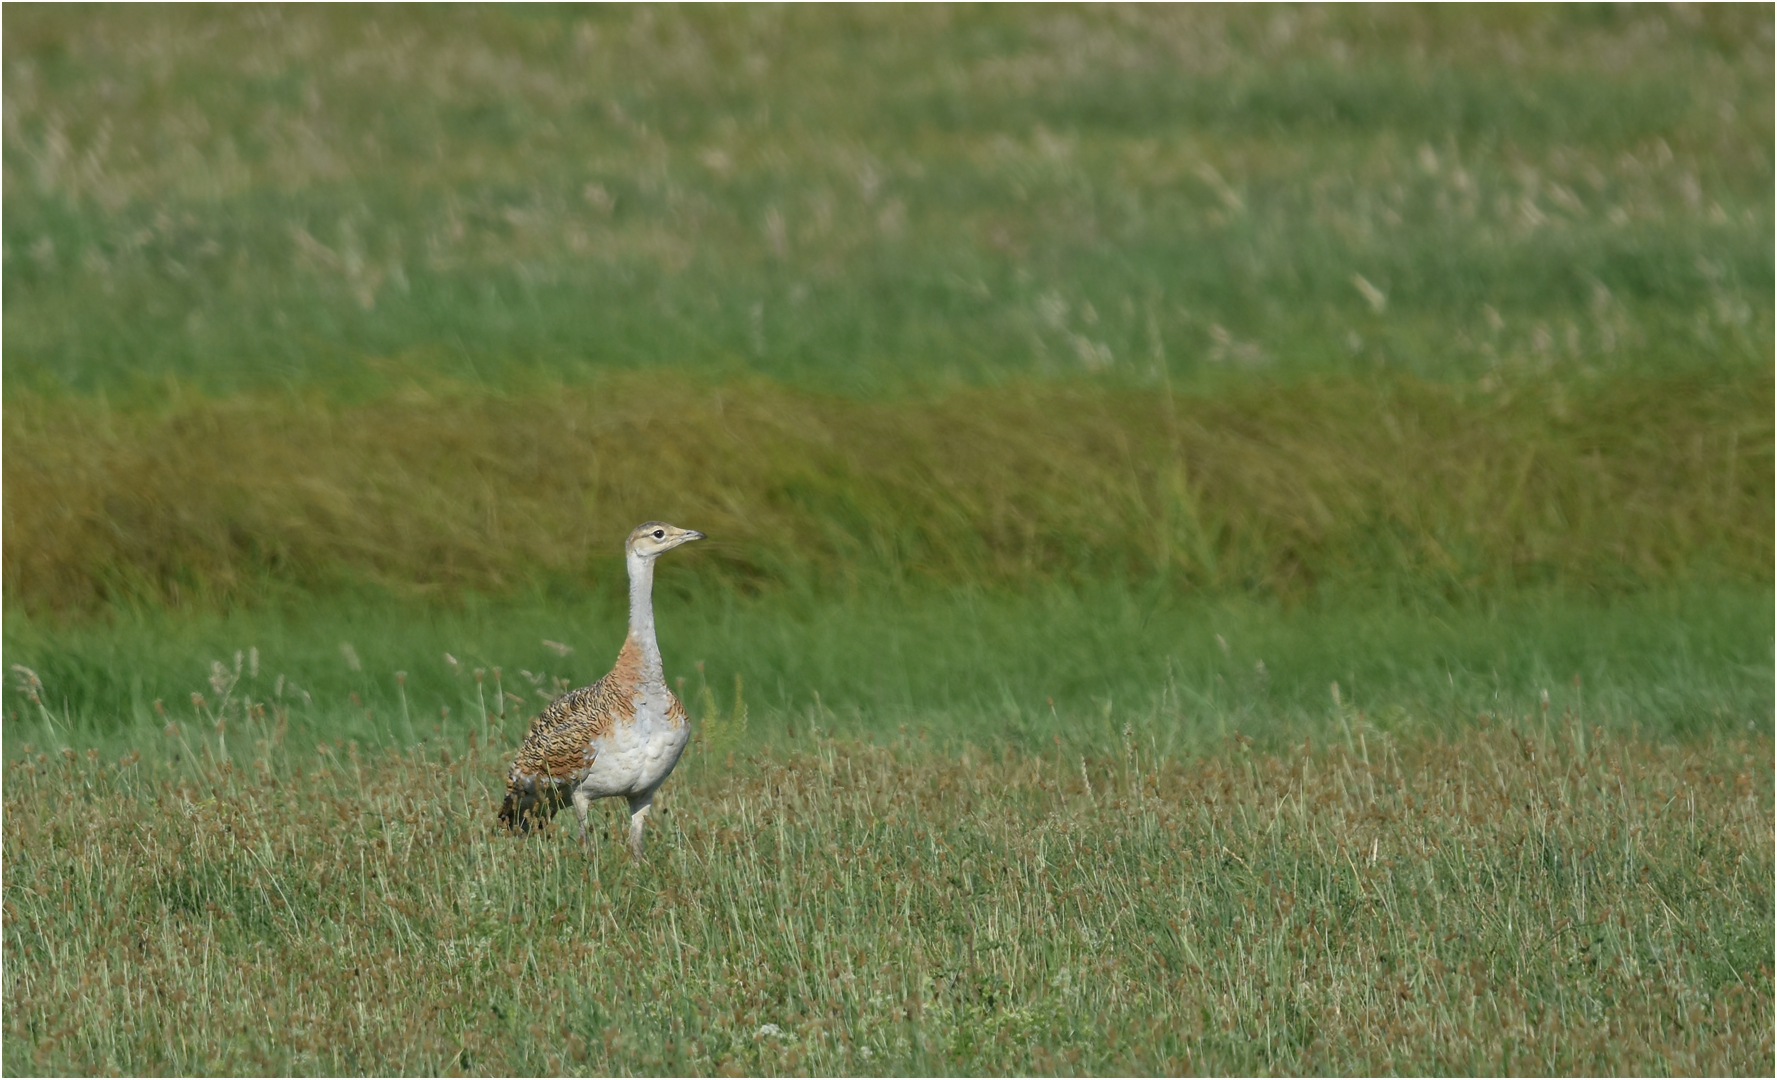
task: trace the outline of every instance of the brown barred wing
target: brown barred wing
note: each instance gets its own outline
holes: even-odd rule
[[[620,697],[608,676],[589,686],[571,691],[555,699],[534,719],[513,763],[514,775],[547,776],[558,782],[571,780],[585,773],[593,758],[593,741],[608,734],[616,723]]]

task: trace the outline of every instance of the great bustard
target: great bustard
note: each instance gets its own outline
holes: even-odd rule
[[[651,596],[654,562],[660,554],[705,535],[657,521],[637,526],[624,544],[630,589],[629,632],[612,670],[595,683],[559,696],[534,719],[512,765],[499,819],[507,828],[526,832],[538,818],[548,818],[570,799],[578,818],[581,842],[587,843],[587,811],[595,798],[626,795],[631,815],[630,844],[633,856],[640,860],[645,819],[655,791],[672,771],[690,736],[685,710],[666,684],[656,635]]]

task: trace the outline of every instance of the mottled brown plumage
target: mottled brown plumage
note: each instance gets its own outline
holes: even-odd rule
[[[688,740],[689,724],[682,705],[666,686],[654,630],[651,593],[653,559],[704,534],[652,521],[634,530],[625,546],[631,589],[630,630],[612,671],[592,685],[568,692],[551,702],[532,722],[512,764],[499,819],[508,828],[523,832],[572,801],[585,841],[587,808],[593,799],[613,795],[627,796],[631,809],[631,851],[640,858],[643,824],[655,790],[671,771]]]

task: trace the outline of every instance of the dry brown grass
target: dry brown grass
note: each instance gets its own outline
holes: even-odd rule
[[[657,517],[696,524],[716,539],[705,570],[737,584],[888,579],[1020,583],[1074,573],[1171,574],[1197,585],[1292,594],[1329,578],[1348,583],[1428,582],[1453,594],[1530,583],[1609,589],[1668,580],[1702,567],[1763,580],[1772,558],[1771,382],[1753,374],[1740,379],[1614,380],[1598,388],[1538,381],[1489,394],[1414,383],[1323,382],[1247,389],[1207,400],[1085,386],[1019,386],[911,400],[856,402],[751,382],[712,388],[660,377],[611,378],[596,385],[505,397],[412,392],[361,406],[255,397],[124,411],[63,399],[10,405],[5,414],[5,585],[8,599],[31,609],[82,609],[127,600],[239,601],[277,582],[312,590],[368,581],[399,591],[499,590],[551,581],[597,582],[622,570],[609,556],[633,521]]]

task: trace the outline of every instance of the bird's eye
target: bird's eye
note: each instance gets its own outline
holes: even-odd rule
[[[654,531],[653,535],[655,539],[664,539],[664,530],[658,529]]]

